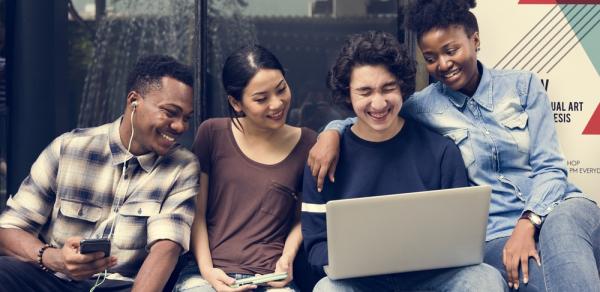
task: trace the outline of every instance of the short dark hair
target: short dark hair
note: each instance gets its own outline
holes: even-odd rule
[[[193,88],[193,72],[190,67],[179,62],[172,57],[164,55],[149,55],[140,57],[130,72],[129,72],[127,80],[127,93],[134,91],[144,94],[150,89],[161,89],[161,77],[171,77]]]
[[[246,46],[240,48],[227,57],[222,72],[222,82],[225,92],[238,101],[242,101],[243,93],[250,80],[254,77],[259,70],[264,69],[272,69],[279,70],[284,77],[285,71],[276,56],[271,52],[265,48],[259,45],[254,44]],[[235,111],[229,103],[227,103],[231,120],[238,117]]]
[[[473,13],[468,11],[476,6],[476,0],[415,0],[410,4],[406,18],[406,24],[407,28],[415,32],[418,41],[420,40],[423,34],[435,28],[447,28],[454,25],[462,26],[469,37],[474,33],[479,31],[477,20]]]
[[[377,31],[370,31],[365,33],[351,35],[347,40],[341,49],[336,61],[330,70],[327,79],[328,88],[332,90],[332,96],[335,102],[345,102],[349,105],[350,89],[349,87],[352,71],[356,66],[370,65],[374,66],[381,65],[385,67],[391,74],[395,76],[398,83],[404,100],[414,93],[415,87],[415,73],[416,71],[414,61],[408,55],[404,48],[393,35],[385,32]]]

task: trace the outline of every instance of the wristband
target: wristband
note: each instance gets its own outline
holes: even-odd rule
[[[48,272],[52,272],[48,267],[43,264],[42,257],[44,252],[49,248],[54,248],[54,246],[50,244],[44,244],[38,251],[37,258],[38,264],[40,268],[44,271]]]
[[[538,215],[530,211],[525,211],[520,218],[521,219],[526,219],[530,221],[533,226],[537,229],[541,228],[542,222],[542,218]]]

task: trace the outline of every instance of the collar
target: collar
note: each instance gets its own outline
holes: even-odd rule
[[[120,139],[119,129],[122,121],[122,115],[110,125],[108,134],[109,138],[109,146],[111,153],[111,157],[113,165],[114,166],[121,164],[134,158],[140,165],[144,171],[149,172],[153,169],[158,157],[156,153],[152,152],[138,156],[136,156],[127,151],[125,147],[122,143]]]
[[[440,82],[441,88],[442,93],[449,97],[450,101],[458,108],[462,108],[464,106],[467,99],[472,98],[476,102],[482,107],[489,111],[493,110],[493,89],[492,82],[491,73],[481,62],[477,61],[478,68],[482,74],[481,79],[475,93],[470,97],[460,92],[453,90],[449,87]]]

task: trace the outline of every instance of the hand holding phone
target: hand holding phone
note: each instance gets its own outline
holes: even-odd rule
[[[80,241],[79,253],[86,254],[98,252],[104,252],[104,257],[109,257],[111,249],[111,244],[109,239],[102,238],[100,239],[84,239]]]
[[[233,285],[230,285],[231,288],[237,288],[243,285],[248,285],[246,284],[255,285],[259,285],[267,283],[267,282],[283,280],[287,278],[287,272],[283,272],[281,273],[274,273],[268,274],[237,280],[236,281]]]

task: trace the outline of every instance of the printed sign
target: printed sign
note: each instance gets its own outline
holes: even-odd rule
[[[563,152],[567,160],[570,181],[574,183],[599,203],[600,201],[600,57],[600,0],[554,0],[536,0],[502,1],[480,0],[473,11],[479,22],[481,43],[480,60],[490,68],[532,71],[539,77],[550,98],[554,120]]]

